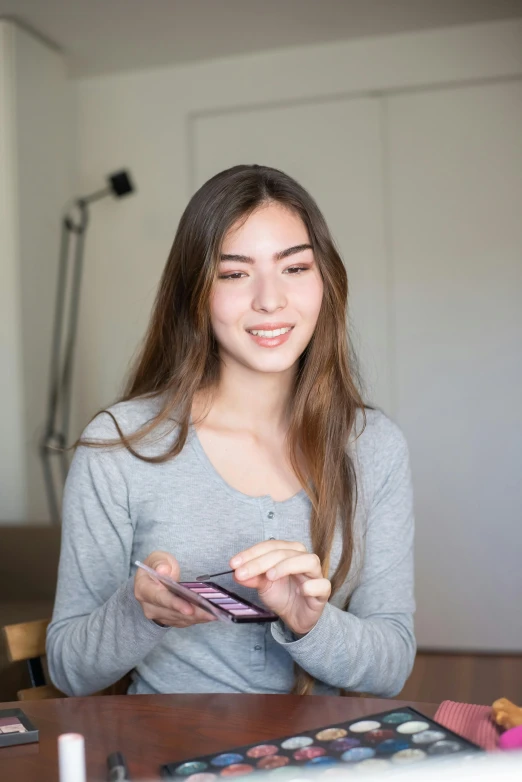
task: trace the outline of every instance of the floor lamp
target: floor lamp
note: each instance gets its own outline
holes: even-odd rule
[[[135,191],[128,171],[122,170],[107,177],[108,186],[92,194],[75,200],[74,207],[78,210],[79,218],[75,221],[68,211],[62,219],[62,226],[50,368],[49,385],[45,428],[40,444],[40,453],[49,508],[52,522],[56,524],[60,523],[60,500],[68,469],[68,458],[65,450],[68,440],[74,351],[76,338],[85,235],[89,220],[89,204],[108,196],[122,197]],[[59,487],[55,485],[53,469],[53,457],[58,461]]]

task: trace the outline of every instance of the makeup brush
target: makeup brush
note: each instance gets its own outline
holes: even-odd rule
[[[224,571],[217,573],[200,575],[196,577],[196,581],[200,582],[201,581],[207,581],[214,577],[232,573],[235,571],[233,570],[226,570],[228,571]]]

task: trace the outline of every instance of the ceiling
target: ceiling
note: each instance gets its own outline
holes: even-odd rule
[[[10,18],[41,36],[61,50],[67,56],[72,76],[81,78],[114,72],[149,68],[289,47],[512,18],[522,16],[522,0],[0,0],[0,17]]]

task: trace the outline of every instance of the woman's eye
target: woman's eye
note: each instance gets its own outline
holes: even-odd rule
[[[245,274],[238,272],[234,273],[224,274],[218,275],[218,279],[223,279],[227,280],[228,279],[240,279]]]
[[[292,266],[294,267],[290,267],[285,271],[288,273],[294,274],[298,274],[307,270],[308,270],[309,267],[305,266]]]

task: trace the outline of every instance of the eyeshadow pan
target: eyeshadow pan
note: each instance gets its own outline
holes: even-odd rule
[[[347,736],[347,731],[342,728],[330,728],[324,729],[317,733],[315,739],[322,741],[329,741],[342,738]]]
[[[401,724],[397,728],[397,732],[401,734],[412,734],[427,730],[430,726],[427,722],[417,721],[412,721]]]
[[[189,761],[179,766],[176,770],[176,774],[183,776],[186,776],[198,773],[204,771],[207,767],[207,763],[202,761]]]
[[[245,764],[232,764],[222,769],[220,776],[243,776],[250,773],[254,771],[253,765]]]
[[[375,750],[369,747],[357,747],[344,752],[341,756],[341,760],[345,762],[351,763],[356,762],[370,758],[374,757],[375,753]]]
[[[304,747],[295,751],[293,755],[294,759],[299,760],[308,760],[326,754],[326,750],[323,747],[309,746],[308,747]]]
[[[385,715],[382,720],[384,722],[387,724],[401,724],[405,722],[413,720],[414,716],[410,714],[402,712],[393,712],[393,713]]]
[[[2,727],[12,725],[21,725],[21,724],[20,720],[16,717],[12,716],[14,717],[4,717],[0,718],[0,727]]]
[[[252,609],[247,608],[244,608],[240,609],[230,609],[231,613],[238,616],[252,615],[256,615],[259,613],[258,612]]]
[[[380,723],[376,721],[370,720],[362,720],[364,721],[359,721],[350,725],[350,730],[353,732],[361,733],[375,730],[380,728]]]
[[[331,756],[317,756],[306,762],[305,766],[320,766],[337,764],[338,763],[337,759]]]
[[[331,742],[330,747],[331,751],[341,752],[346,751],[360,745],[360,740],[355,738],[348,737],[344,738],[337,739]]]
[[[395,735],[394,731],[391,729],[377,729],[368,732],[364,737],[365,741],[373,745],[377,744],[389,739],[393,739]]]
[[[376,749],[379,754],[390,755],[397,752],[401,750],[407,749],[409,747],[409,743],[407,739],[400,738],[396,739],[388,739],[377,745]]]
[[[0,732],[3,734],[24,733],[27,732],[25,727],[20,724],[12,724],[10,725],[5,725],[0,728]]]
[[[290,750],[297,749],[311,745],[313,743],[313,739],[308,736],[297,736],[286,739],[281,745],[282,749]]]
[[[423,750],[415,748],[408,748],[400,751],[393,755],[391,759],[393,763],[399,764],[417,762],[424,759],[426,757],[426,753]]]
[[[249,749],[246,753],[248,757],[256,758],[260,758],[276,754],[278,750],[277,746],[273,744],[261,744]]]
[[[244,759],[242,755],[237,753],[223,753],[218,755],[211,760],[211,764],[215,766],[226,766],[241,763]]]
[[[212,589],[212,588],[199,586],[201,587],[189,587],[190,591],[202,594],[212,592],[216,591]]]
[[[287,766],[291,760],[288,757],[280,755],[275,754],[261,758],[257,764],[257,768],[267,770]]]
[[[416,744],[427,744],[445,739],[446,735],[444,732],[436,730],[426,730],[412,736],[412,742]]]

